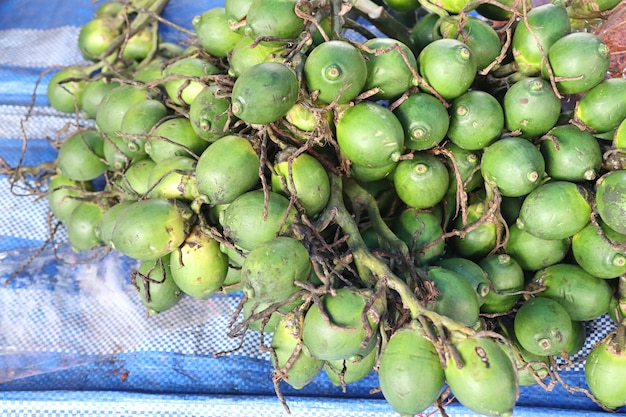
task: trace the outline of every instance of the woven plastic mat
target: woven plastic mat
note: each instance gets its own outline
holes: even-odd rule
[[[274,416],[287,414],[273,389],[269,355],[260,349],[261,335],[249,331],[241,340],[226,337],[240,294],[220,294],[203,301],[186,298],[166,313],[148,317],[128,277],[134,261],[114,252],[87,263],[70,250],[63,228],[57,231],[54,245],[42,246],[50,234],[47,202],[23,195],[27,191],[13,186],[6,177],[0,176],[0,283],[31,258],[35,259],[6,286],[0,286],[0,410],[4,416]],[[83,0],[1,0],[0,5],[0,155],[9,165],[42,163],[54,159],[55,151],[49,142],[60,128],[73,122],[75,116],[59,113],[48,106],[45,91],[51,72],[41,76],[48,68],[84,62],[75,44],[81,25],[90,19],[99,3]],[[379,393],[371,393],[377,386],[377,377],[373,374],[341,391],[323,373],[304,389],[296,391],[285,385],[282,389],[293,416],[396,416]],[[573,394],[558,386],[548,393],[541,387],[523,388],[515,414],[520,416],[569,415],[606,415],[583,394]],[[191,18],[220,3],[213,1],[171,0],[163,17],[191,30]],[[606,315],[587,326],[589,336],[581,355],[614,327]],[[574,387],[585,386],[581,362],[560,373]],[[182,42],[187,37],[165,25],[161,32],[167,41]],[[453,402],[446,408],[449,416],[471,416],[475,414]]]

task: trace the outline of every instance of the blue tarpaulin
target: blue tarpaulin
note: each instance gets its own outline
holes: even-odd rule
[[[70,250],[63,227],[56,232],[54,245],[41,246],[51,233],[46,200],[29,194],[28,190],[12,184],[6,176],[0,176],[0,279],[2,283],[30,257],[35,259],[6,286],[0,286],[0,412],[7,416],[235,416],[246,417],[287,415],[273,388],[269,355],[259,348],[262,337],[249,331],[242,341],[225,337],[240,294],[219,294],[202,301],[186,298],[166,313],[148,317],[128,276],[135,262],[115,252],[88,262]],[[59,130],[76,122],[74,115],[62,114],[48,106],[45,87],[54,67],[86,63],[78,50],[77,37],[81,26],[92,18],[94,10],[102,3],[88,0],[1,0],[0,5],[0,156],[10,165],[32,165],[55,159],[56,151],[51,142]],[[377,389],[376,374],[348,386],[345,393],[323,373],[301,391],[281,386],[293,416],[396,416]],[[569,415],[599,416],[606,414],[582,393],[570,393],[558,384],[549,392],[538,386],[522,388],[515,416]],[[162,17],[191,30],[191,18],[219,4],[213,1],[171,0]],[[587,326],[588,338],[579,358],[614,327],[605,315]],[[572,387],[584,387],[582,361],[560,373]],[[165,24],[160,32],[166,41],[184,42],[188,36]],[[476,414],[453,402],[446,408],[449,416],[471,416]]]

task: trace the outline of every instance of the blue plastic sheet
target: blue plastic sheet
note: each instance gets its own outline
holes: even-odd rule
[[[186,298],[167,313],[149,318],[127,276],[135,263],[116,252],[86,263],[69,249],[63,227],[56,233],[55,244],[41,248],[49,233],[47,201],[24,195],[28,190],[12,187],[6,176],[0,178],[0,282],[4,280],[32,256],[35,260],[5,287],[0,287],[0,409],[3,415],[16,416],[229,416],[274,416],[287,414],[272,388],[270,356],[259,348],[262,338],[254,332],[247,333],[240,349],[224,353],[237,347],[241,341],[224,337],[239,299],[239,294],[216,295],[203,302]],[[0,2],[0,156],[13,167],[19,162],[30,165],[52,160],[57,153],[49,140],[63,127],[75,122],[74,115],[61,114],[48,106],[45,91],[50,67],[84,63],[75,43],[81,25],[88,21],[99,4],[86,0],[4,0]],[[378,386],[375,373],[341,391],[323,373],[302,391],[281,386],[293,416],[396,416],[379,393],[371,393]],[[580,415],[606,415],[582,393],[572,394],[557,385],[550,393],[539,387],[523,388],[516,412],[517,416]],[[191,30],[191,18],[220,3],[213,1],[171,0],[163,17]],[[588,324],[589,337],[582,354],[613,328],[608,316]],[[561,374],[574,387],[585,386],[581,362]],[[188,36],[164,24],[161,33],[166,41],[184,42]],[[454,402],[447,407],[449,416],[471,416],[476,415]]]

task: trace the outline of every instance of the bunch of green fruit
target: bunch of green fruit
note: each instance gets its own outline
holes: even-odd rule
[[[61,141],[47,191],[51,211],[66,227],[73,250],[114,249],[140,262],[131,279],[150,314],[162,313],[186,296],[204,299],[217,292],[241,291],[243,317],[232,333],[249,328],[273,333],[271,347],[275,380],[301,389],[323,371],[337,386],[345,386],[376,371],[385,400],[402,416],[415,415],[451,395],[468,408],[484,415],[511,416],[521,386],[539,383],[548,387],[559,381],[555,360],[579,353],[586,337],[584,323],[610,313],[617,329],[593,348],[586,363],[588,395],[606,410],[626,405],[626,165],[626,78],[608,78],[611,51],[599,36],[579,28],[584,20],[605,19],[618,2],[609,0],[557,2],[536,6],[518,1],[390,0],[380,4],[365,0],[229,0],[194,17],[190,46],[184,48],[160,42],[154,20],[165,0],[103,4],[82,32],[78,44],[94,66],[61,70],[50,81],[47,94],[52,107],[94,121],[93,127],[81,127]]]

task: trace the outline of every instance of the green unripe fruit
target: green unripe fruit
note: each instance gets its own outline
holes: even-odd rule
[[[297,347],[301,345],[301,350],[297,353],[295,361],[291,362],[283,379],[287,384],[296,389],[301,389],[314,379],[321,371],[324,364],[323,360],[313,357],[308,350],[302,343],[303,325],[300,311],[291,311],[284,316],[277,325],[272,338],[271,346],[276,356],[272,358],[275,369],[281,369],[287,365]]]
[[[413,257],[415,265],[426,265],[433,261],[443,254],[445,249],[445,239],[443,239],[443,230],[439,219],[432,213],[418,210],[418,209],[407,208],[400,213],[396,218],[392,226],[393,231],[400,239],[406,243]]]
[[[416,21],[409,34],[410,46],[417,56],[424,48],[424,47],[436,39],[442,38],[437,29],[440,21],[440,16],[436,13],[428,13]]]
[[[603,81],[588,91],[584,95],[576,104],[574,111],[574,120],[579,124],[584,126],[593,133],[600,133],[609,132],[618,127],[621,122],[626,118],[626,83],[626,79],[622,78],[610,78]]]
[[[606,76],[610,63],[610,51],[608,47],[600,37],[588,32],[574,32],[564,36],[556,41],[550,48],[548,52],[548,60],[552,71],[552,75],[557,78],[556,85],[561,94],[577,94],[585,92],[600,83]],[[545,79],[550,77],[545,65],[542,65],[542,75]]]
[[[459,40],[453,39],[437,39],[426,46],[421,52],[419,56],[419,71],[425,82],[446,100],[455,98],[466,92],[473,82],[476,76],[477,65],[474,55],[469,47]]]
[[[369,343],[365,343],[368,332],[364,326],[369,326],[375,335],[378,325],[378,319],[377,314],[382,306],[378,303],[368,308],[372,310],[368,313],[364,311],[366,304],[366,295],[358,290],[344,287],[336,290],[336,294],[327,294],[322,296],[320,305],[312,305],[305,315],[302,336],[302,340],[312,356],[325,360],[336,360],[347,359],[358,354],[367,354],[375,345],[375,336]],[[364,314],[367,319],[367,323],[363,322]],[[319,311],[324,308],[324,315]]]
[[[363,90],[380,89],[371,97],[374,99],[393,99],[398,97],[409,90],[411,86],[417,85],[417,81],[414,75],[417,71],[417,62],[413,53],[407,45],[392,38],[373,38],[363,43],[364,47],[373,52],[364,52],[367,68],[367,78]]]
[[[615,171],[611,171],[603,175],[596,183],[595,203],[600,217],[608,227],[621,234],[626,234],[626,170],[619,170]]]
[[[364,378],[368,375],[373,372],[373,369],[376,364],[378,349],[372,349],[366,356],[358,355],[347,359],[331,361],[329,360],[325,361],[324,370],[333,385],[338,386],[346,385],[360,380]]]
[[[361,52],[349,42],[340,40],[331,40],[322,43],[315,47],[309,54],[304,65],[304,76],[308,89],[312,92],[316,92],[317,99],[326,103],[336,102],[340,104],[349,102],[361,92],[367,80],[367,64]]]
[[[192,158],[183,156],[176,156],[162,160],[155,164],[148,177],[148,183],[149,187],[148,196],[154,198],[177,199],[187,201],[191,201],[198,196],[197,184],[195,174],[196,160]]]
[[[512,256],[520,265],[525,271],[536,271],[543,268],[557,263],[564,259],[570,248],[571,241],[569,238],[557,239],[542,239],[531,234],[520,228],[516,222],[509,226],[509,238],[505,245],[506,253]]]
[[[99,105],[102,100],[107,93],[114,88],[120,85],[120,83],[112,81],[105,77],[102,77],[88,82],[84,89],[82,97],[82,109],[86,118],[91,119],[95,119]]]
[[[257,331],[271,332],[275,331],[277,325],[285,315],[277,311],[269,314],[269,317],[267,317],[266,309],[272,305],[267,303],[262,303],[252,298],[248,298],[243,305],[243,317],[245,320],[249,320],[248,328]],[[253,320],[252,317],[258,314],[265,316],[257,320]],[[237,281],[237,291],[242,289]],[[224,287],[232,285],[231,283],[225,282]]]
[[[559,303],[551,298],[543,297],[535,297],[523,303],[517,312],[514,319],[514,329],[516,337],[522,347],[534,354],[544,356],[558,355],[567,345],[572,335],[572,321],[564,307]]]
[[[510,345],[502,344],[501,347],[511,358],[513,364],[517,371],[519,387],[534,385],[549,375],[550,371],[550,361],[548,356],[542,355],[538,355],[531,353],[522,347],[516,338],[512,328],[508,325],[501,328],[501,333],[510,341]]]
[[[264,37],[275,37],[281,39],[287,39],[296,38],[305,29],[304,19],[296,14],[295,8],[300,7],[296,0],[252,0],[246,15],[246,26],[244,30],[246,35],[253,38]]]
[[[66,138],[59,149],[57,157],[57,171],[62,175],[68,178],[78,181],[85,181],[92,180],[102,175],[107,168],[103,158],[103,150],[104,142],[100,133],[93,129],[78,131]]]
[[[414,158],[410,160],[404,160],[399,162],[394,173],[393,180],[395,188],[399,198],[410,207],[421,209],[429,208],[434,206],[442,200],[447,190],[449,179],[448,171],[444,163],[434,156],[424,152],[419,152],[414,154]]]
[[[96,127],[104,134],[111,137],[116,136],[121,130],[122,121],[127,111],[135,104],[150,98],[150,92],[146,87],[129,85],[123,84],[110,90],[102,99],[96,113]]]
[[[495,216],[488,214],[489,208],[484,201],[478,201],[470,204],[467,208],[467,224],[464,226],[462,216],[458,216],[453,224],[454,228],[458,230],[468,229],[467,231],[457,236],[453,236],[450,240],[451,245],[459,256],[466,257],[473,260],[478,260],[492,252],[497,245],[498,237],[498,221]]]
[[[67,224],[67,231],[69,240],[73,251],[78,252],[87,251],[103,244],[96,232],[98,223],[109,206],[105,203],[100,203],[89,201],[81,201],[72,212]]]
[[[568,11],[571,17],[577,19],[586,19],[600,17],[602,13],[615,7],[620,3],[620,0],[598,0],[591,2],[583,0],[574,0],[568,3]]]
[[[545,173],[545,162],[541,153],[536,146],[526,139],[515,137],[507,137],[496,141],[484,150],[481,163],[481,173],[486,183],[496,186],[500,194],[509,197],[517,197],[526,195],[538,186]]]
[[[123,22],[118,18],[114,16],[101,16],[93,19],[84,24],[80,30],[78,38],[78,46],[84,58],[94,61],[105,58],[101,55],[105,52],[112,42],[121,32]]]
[[[480,150],[489,145],[499,138],[504,127],[504,112],[501,106],[495,97],[486,92],[479,90],[471,90],[454,99],[450,108],[450,126],[447,134],[450,140],[460,147],[469,150]]]
[[[232,111],[234,115],[248,123],[255,124],[265,124],[274,122],[283,117],[295,103],[298,97],[298,82],[294,72],[283,64],[275,62],[265,62],[253,66],[240,75],[236,80],[232,92]]]
[[[388,6],[391,9],[395,11],[406,12],[410,12],[415,10],[419,8],[420,4],[418,0],[384,0],[384,4]]]
[[[435,97],[426,93],[415,93],[409,95],[394,111],[403,128],[405,136],[404,144],[407,148],[415,150],[425,150],[430,149],[442,142],[449,128],[449,116],[447,111],[443,104]]]
[[[49,81],[47,87],[47,97],[50,104],[56,110],[66,113],[73,113],[82,107],[82,99],[87,82],[88,75],[82,67],[67,67],[62,69],[52,76]]]
[[[244,261],[242,267],[241,281],[243,285],[243,289],[247,296],[260,302],[269,304],[284,301],[297,292],[300,288],[294,283],[299,282],[306,282],[311,272],[311,263],[308,251],[298,240],[287,236],[279,236],[257,246],[249,252]]]
[[[535,77],[528,77],[513,84],[505,93],[503,105],[506,127],[510,132],[519,131],[522,137],[531,138],[543,135],[556,125],[561,112],[561,102],[554,92],[549,82],[541,78]]]
[[[47,198],[48,205],[53,214],[62,222],[67,224],[71,216],[72,212],[79,204],[86,191],[93,191],[93,184],[89,181],[79,181],[71,179],[59,174],[55,174],[51,178],[48,185]]]
[[[457,14],[464,10],[469,3],[470,5],[470,0],[436,0],[432,2],[436,5],[440,7],[446,11],[453,14]],[[469,8],[467,11],[472,10]]]
[[[347,109],[336,122],[336,136],[342,158],[349,161],[352,165],[376,170],[381,169],[377,175],[367,180],[381,179],[389,174],[403,151],[404,133],[401,124],[395,115],[388,109],[379,104],[373,102],[363,101]],[[358,175],[356,179],[362,179]]]
[[[122,200],[122,201],[108,208],[104,213],[96,226],[95,233],[98,239],[104,244],[111,247],[111,242],[115,225],[119,216],[124,209],[134,202],[134,200]]]
[[[186,57],[169,64],[163,71],[163,76],[168,80],[163,83],[168,96],[174,103],[180,106],[184,105],[189,106],[202,89],[205,87],[205,83],[195,80],[199,77],[215,75],[220,72],[219,68],[205,60],[195,57]]]
[[[481,152],[477,151],[472,151],[462,148],[450,141],[444,144],[444,148],[450,153],[448,157],[451,161],[451,166],[449,169],[449,175],[450,179],[448,188],[448,192],[456,195],[458,185],[457,173],[461,181],[462,189],[467,192],[471,192],[483,184],[483,179],[480,170],[481,156]]]
[[[259,172],[260,160],[250,141],[243,137],[235,135],[229,135],[219,139],[210,145],[201,155],[196,166],[195,173],[199,193],[207,199],[210,204],[225,204],[230,203],[236,198],[253,188],[259,181]]]
[[[169,254],[169,261],[172,278],[181,291],[197,299],[206,299],[218,290],[225,280],[228,272],[228,256],[220,251],[220,243],[204,231],[199,226],[195,226],[181,246]]]
[[[578,182],[594,180],[601,168],[602,162],[602,152],[596,138],[588,132],[571,125],[560,125],[550,130],[542,139],[540,149],[546,164],[546,172],[552,179]]]
[[[471,50],[475,57],[476,61],[477,70],[481,71],[491,64],[500,54],[502,48],[499,35],[493,27],[483,20],[468,14],[463,16],[463,23],[461,28],[461,20],[460,15],[454,15],[441,19],[441,25],[439,29],[444,38],[450,38],[457,39],[465,43]]]
[[[228,129],[229,123],[233,123],[232,117],[229,113],[231,103],[230,98],[221,95],[221,87],[214,85],[210,85],[201,90],[191,104],[189,111],[189,118],[192,127],[196,134],[203,139],[209,142],[213,142],[222,137],[228,134]]]
[[[419,326],[412,322],[394,333],[389,340],[381,354],[378,371],[380,388],[384,397],[394,410],[402,415],[414,415],[420,413],[430,407],[440,394],[444,384],[444,372],[436,349],[432,342],[428,340]]]
[[[500,0],[498,4],[482,3],[477,6],[476,11],[485,18],[497,21],[507,21],[513,16],[513,11],[517,11],[521,15],[526,11],[532,9],[532,4],[531,0],[517,1],[519,0]],[[506,6],[507,8],[502,8],[499,4]]]
[[[198,37],[198,40],[203,49],[213,56],[220,58],[226,58],[228,53],[243,36],[242,34],[230,28],[228,16],[225,7],[214,7],[197,16],[192,19],[192,24]]]
[[[530,288],[537,289],[544,288],[537,295],[543,297],[547,297],[555,300],[563,306],[572,320],[579,321],[590,321],[599,317],[608,311],[612,290],[607,281],[596,277],[588,273],[576,264],[560,263],[545,268],[537,272],[528,284]]]
[[[149,175],[156,163],[150,159],[142,159],[137,161],[132,162],[118,181],[119,187],[130,196],[128,198],[137,199],[140,197],[146,196],[149,190]]]
[[[481,312],[490,313],[502,313],[510,311],[521,297],[521,294],[517,293],[523,289],[525,282],[524,271],[516,260],[507,254],[493,254],[482,259],[479,263],[480,267],[484,270],[487,276],[491,290],[486,296],[484,302],[481,307]]]
[[[122,52],[122,57],[128,60],[133,60],[139,63],[146,59],[153,49],[156,42],[155,35],[153,28],[146,26],[130,37],[124,46]]]
[[[556,41],[570,32],[571,28],[570,19],[564,5],[547,3],[533,8],[528,11],[526,18],[517,25],[513,35],[512,43],[513,51],[513,56],[520,70],[523,74],[532,75],[538,74],[541,68],[543,56],[548,54],[549,49]]]
[[[454,346],[462,363],[457,363],[457,356],[451,356],[446,362],[445,375],[447,383],[459,402],[470,409],[481,414],[493,416],[512,416],[512,411],[517,399],[517,375],[510,358],[493,339],[477,337],[463,337],[461,340],[454,342]]]
[[[284,233],[294,220],[296,213],[295,209],[289,205],[289,201],[283,196],[274,192],[269,192],[267,196],[267,204],[265,200],[266,196],[263,190],[259,189],[244,193],[231,202],[220,215],[220,223],[223,227],[225,236],[231,239],[233,243],[244,250],[249,251],[263,243],[273,239],[278,235]]]
[[[177,304],[180,299],[184,294],[177,286],[172,277],[169,265],[165,259],[161,259],[145,261],[141,262],[139,267],[136,272],[131,275],[131,283],[137,289],[142,302],[150,315],[155,315],[165,311]]]
[[[480,305],[477,294],[474,288],[467,280],[457,273],[444,267],[436,266],[431,266],[428,270],[428,279],[432,281],[439,293],[431,303],[427,305],[428,308],[467,326],[473,326],[478,322]]]
[[[584,321],[576,321],[572,320],[572,336],[567,344],[564,349],[566,353],[569,357],[576,355],[580,352],[584,345],[587,339],[586,326]]]
[[[145,148],[146,139],[153,127],[168,115],[168,109],[160,100],[147,98],[149,99],[139,100],[126,109],[121,119],[119,128],[114,134],[108,134],[104,144],[104,157],[109,165],[109,169],[115,171],[121,171],[128,167],[132,162],[147,158],[147,154]]]
[[[165,120],[156,126],[146,141],[145,146],[145,150],[147,154],[153,161],[158,162],[172,157],[179,156],[193,157],[201,154],[211,144],[197,135],[191,125],[191,121],[185,117],[176,117]]]
[[[229,63],[228,74],[235,78],[239,76],[255,65],[265,62],[282,62],[280,55],[285,52],[284,44],[278,42],[264,41],[257,43],[252,37],[244,36],[236,44],[229,53]]]
[[[125,113],[122,119],[120,127],[120,136],[124,137],[122,152],[129,157],[137,157],[146,155],[145,147],[146,137],[156,125],[168,116],[168,108],[160,101],[156,99],[146,99],[138,102],[132,105]]]
[[[590,220],[591,206],[587,199],[586,191],[574,183],[566,181],[552,181],[540,185],[528,195],[522,204],[517,222],[520,228],[537,237],[544,239],[564,239],[572,236],[588,224]]]
[[[626,405],[626,382],[622,376],[626,370],[626,355],[623,350],[619,350],[619,346],[616,337],[615,333],[611,333],[604,339],[595,345],[590,352],[587,358],[585,368],[585,378],[590,390],[593,394],[601,403],[607,407],[615,409]]]
[[[122,10],[124,4],[114,1],[105,1],[97,7],[94,13],[94,18],[106,17],[107,16],[113,17],[118,15]]]
[[[190,231],[190,225],[194,216],[189,206],[176,200],[168,200],[156,198],[137,201],[129,206],[120,214],[115,226],[111,241],[114,248],[128,256],[140,260],[154,260],[170,253],[182,244]]]
[[[608,279],[616,278],[622,275],[626,274],[626,250],[624,246],[626,243],[626,235],[621,234],[608,227],[605,223],[599,220],[599,229],[591,222],[572,237],[572,252],[577,264],[581,266],[585,271],[594,276],[599,278]]]
[[[469,259],[458,257],[449,257],[436,262],[436,265],[441,266],[458,274],[466,280],[473,288],[478,299],[479,305],[482,305],[490,292],[490,285],[488,277],[486,273],[481,266]]]
[[[235,23],[243,19],[249,11],[252,0],[225,0],[224,3],[225,11],[230,23]]]
[[[300,154],[291,159],[289,155],[293,155],[294,148],[288,148],[277,157],[280,161],[274,164],[274,171],[271,178],[272,185],[272,189],[283,194],[287,194],[287,190],[296,197],[308,216],[313,216],[321,212],[326,206],[330,198],[330,181],[327,173],[324,167],[317,159],[310,155],[305,153]]]

